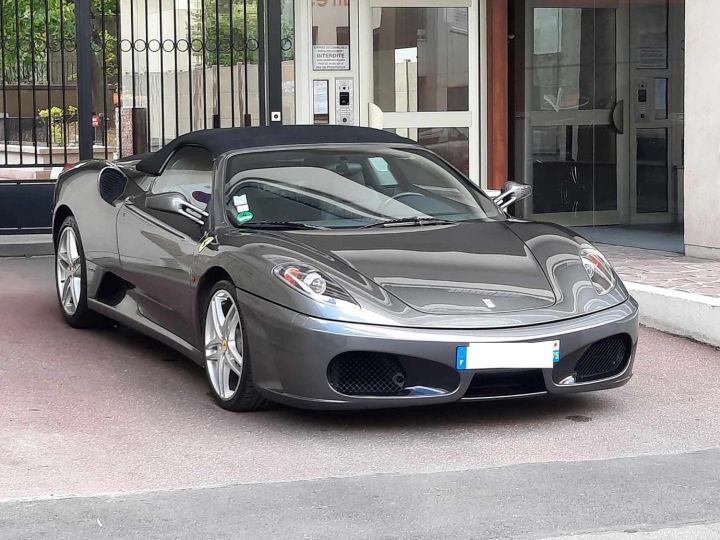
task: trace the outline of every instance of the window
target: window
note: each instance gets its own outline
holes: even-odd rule
[[[152,193],[178,192],[184,195],[188,201],[204,209],[210,197],[213,173],[213,160],[210,154],[205,149],[198,147],[184,147],[175,152],[161,175],[157,177],[151,189]]]
[[[348,145],[331,148],[311,148],[280,150],[253,154],[239,154],[229,158],[225,177],[226,209],[231,221],[237,225],[267,222],[297,222],[309,226],[329,228],[350,228],[366,226],[387,220],[413,218],[434,218],[455,221],[478,220],[502,220],[504,215],[478,188],[456,174],[430,153],[419,149],[383,148]]]

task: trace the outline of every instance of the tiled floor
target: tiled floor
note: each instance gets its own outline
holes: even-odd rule
[[[687,292],[716,297],[720,297],[720,261],[714,261],[689,257],[676,253],[608,245],[599,245],[602,251],[613,264],[616,270],[623,280]]]

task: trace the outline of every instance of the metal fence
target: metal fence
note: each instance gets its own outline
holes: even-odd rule
[[[87,158],[113,159],[156,149],[178,135],[202,128],[274,124],[265,111],[283,111],[283,63],[293,57],[292,24],[283,26],[282,17],[292,12],[292,0],[1,0],[0,5],[0,234],[23,232],[43,232],[49,230],[53,180],[63,165]]]
[[[91,157],[115,158],[156,149],[182,133],[210,127],[247,126],[265,123],[265,100],[266,54],[264,36],[266,0],[3,0],[0,14],[0,178],[4,168],[56,166]]]

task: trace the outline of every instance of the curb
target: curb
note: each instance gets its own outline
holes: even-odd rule
[[[626,287],[640,305],[640,321],[643,325],[673,334],[694,339],[720,348],[720,298],[718,298],[631,282],[625,282]]]
[[[0,257],[24,257],[52,255],[54,252],[51,234],[31,234],[29,235],[0,235]]]

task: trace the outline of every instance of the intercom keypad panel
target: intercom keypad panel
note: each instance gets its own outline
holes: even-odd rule
[[[335,115],[335,123],[341,125],[354,125],[354,88],[353,79],[335,79],[336,86],[335,99],[336,104]]]

